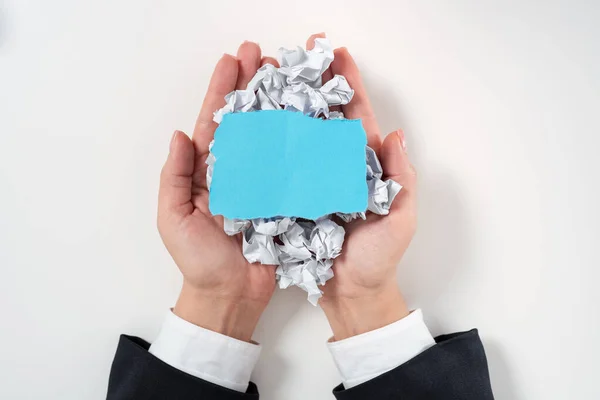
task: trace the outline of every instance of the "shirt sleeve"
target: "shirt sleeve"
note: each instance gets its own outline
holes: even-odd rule
[[[249,384],[251,374],[259,358],[261,350],[261,345],[241,341],[200,327],[188,322],[169,311],[165,319],[158,337],[150,347],[149,352],[159,359],[173,367],[191,375],[224,387],[241,392],[246,392]]]
[[[374,378],[403,364],[434,345],[435,341],[424,322],[422,313],[419,309],[414,311],[406,317],[391,324],[375,330],[339,341],[330,341],[327,346],[339,371],[345,389],[351,388]]]

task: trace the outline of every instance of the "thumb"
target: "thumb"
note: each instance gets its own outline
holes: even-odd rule
[[[166,162],[161,172],[159,195],[159,213],[174,213],[182,217],[190,214],[193,210],[193,206],[191,202],[192,184],[192,177],[194,169],[194,163],[195,153],[193,145],[189,137],[184,133],[180,131],[175,131],[171,140],[170,151]]]
[[[414,169],[410,163],[406,150],[404,135],[403,130],[398,130],[386,136],[380,150],[380,156],[384,174],[386,178],[392,179],[407,189],[414,189],[416,182],[416,175]]]
[[[408,158],[405,142],[404,133],[401,129],[387,135],[384,140],[380,152],[380,156],[385,179],[391,179],[403,186],[401,193],[401,197],[415,199],[416,181],[416,173]],[[404,201],[394,201],[392,208],[400,207]]]

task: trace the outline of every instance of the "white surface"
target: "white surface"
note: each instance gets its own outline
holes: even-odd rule
[[[485,343],[497,399],[599,399],[600,389],[596,381],[600,351],[598,245],[600,220],[598,211],[600,100],[599,2],[590,1],[390,1],[378,8],[375,1],[345,1],[344,6],[312,5],[302,15],[299,2],[248,1],[158,1],[4,0],[0,13],[0,295],[2,322],[0,330],[0,399],[102,399],[119,332],[127,332],[153,340],[179,289],[180,276],[161,243],[154,225],[158,177],[173,129],[191,130],[215,62],[223,51],[234,52],[242,39],[257,40],[270,55],[280,46],[302,44],[310,33],[326,30],[335,45],[347,45],[361,66],[384,132],[400,127],[406,130],[409,150],[421,175],[420,231],[401,265],[401,284],[411,304],[422,308],[434,334],[478,327]],[[330,391],[339,380],[325,345],[330,332],[323,314],[308,304],[300,290],[277,291],[255,336],[265,347],[254,377],[265,400],[332,399]]]

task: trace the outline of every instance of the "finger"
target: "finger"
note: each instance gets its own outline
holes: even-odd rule
[[[235,89],[238,73],[238,62],[233,56],[226,54],[220,59],[215,68],[199,115],[197,119],[193,135],[193,141],[196,151],[200,155],[204,155],[208,153],[208,145],[213,138],[215,129],[218,125],[213,120],[213,113],[225,105],[224,97],[229,93]]]
[[[408,197],[392,203],[391,209],[402,207],[401,203],[408,201],[414,201],[415,197],[416,181],[416,173],[407,156],[403,130],[401,130],[388,134],[383,142],[380,153],[380,159],[383,169],[385,179],[391,179],[403,186],[401,193],[403,197]]]
[[[276,67],[277,68],[279,68],[279,64],[277,60],[275,58],[271,57],[262,57],[260,66],[262,67],[263,66],[266,64],[270,64]]]
[[[192,175],[194,171],[194,157],[195,153],[193,144],[187,135],[180,131],[175,131],[170,146],[170,151],[166,162],[162,170],[160,179],[159,200],[159,214],[166,213],[174,213],[182,217],[191,214],[193,210],[193,206],[191,202],[192,190]]]
[[[357,66],[346,48],[339,48],[334,51],[334,60],[331,66],[333,74],[343,75],[347,80],[351,88],[355,91],[354,96],[350,103],[341,107],[347,119],[362,119],[362,123],[367,135],[368,145],[378,153],[382,142],[379,128],[369,99]]]
[[[248,83],[256,73],[260,65],[261,57],[261,50],[257,43],[245,41],[239,48],[237,53],[239,73],[237,79],[236,89],[241,90],[246,89]]]

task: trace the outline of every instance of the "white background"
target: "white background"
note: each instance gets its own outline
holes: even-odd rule
[[[600,349],[599,199],[600,143],[600,4],[596,1],[348,1],[340,2],[109,0],[0,0],[0,399],[103,399],[119,333],[128,332],[153,341],[165,313],[177,296],[181,277],[157,235],[155,216],[158,177],[173,129],[191,130],[214,64],[223,52],[234,52],[244,39],[258,41],[266,54],[275,55],[279,46],[303,45],[309,34],[326,30],[334,45],[348,47],[361,68],[383,130],[405,129],[410,154],[420,175],[420,230],[400,266],[400,283],[412,307],[422,307],[434,335],[478,327],[486,347],[495,394],[499,400],[600,399],[598,382]],[[340,380],[324,344],[331,333],[320,309],[311,307],[300,290],[277,291],[255,335],[264,345],[263,356],[253,375],[265,400],[332,399],[331,390]]]

